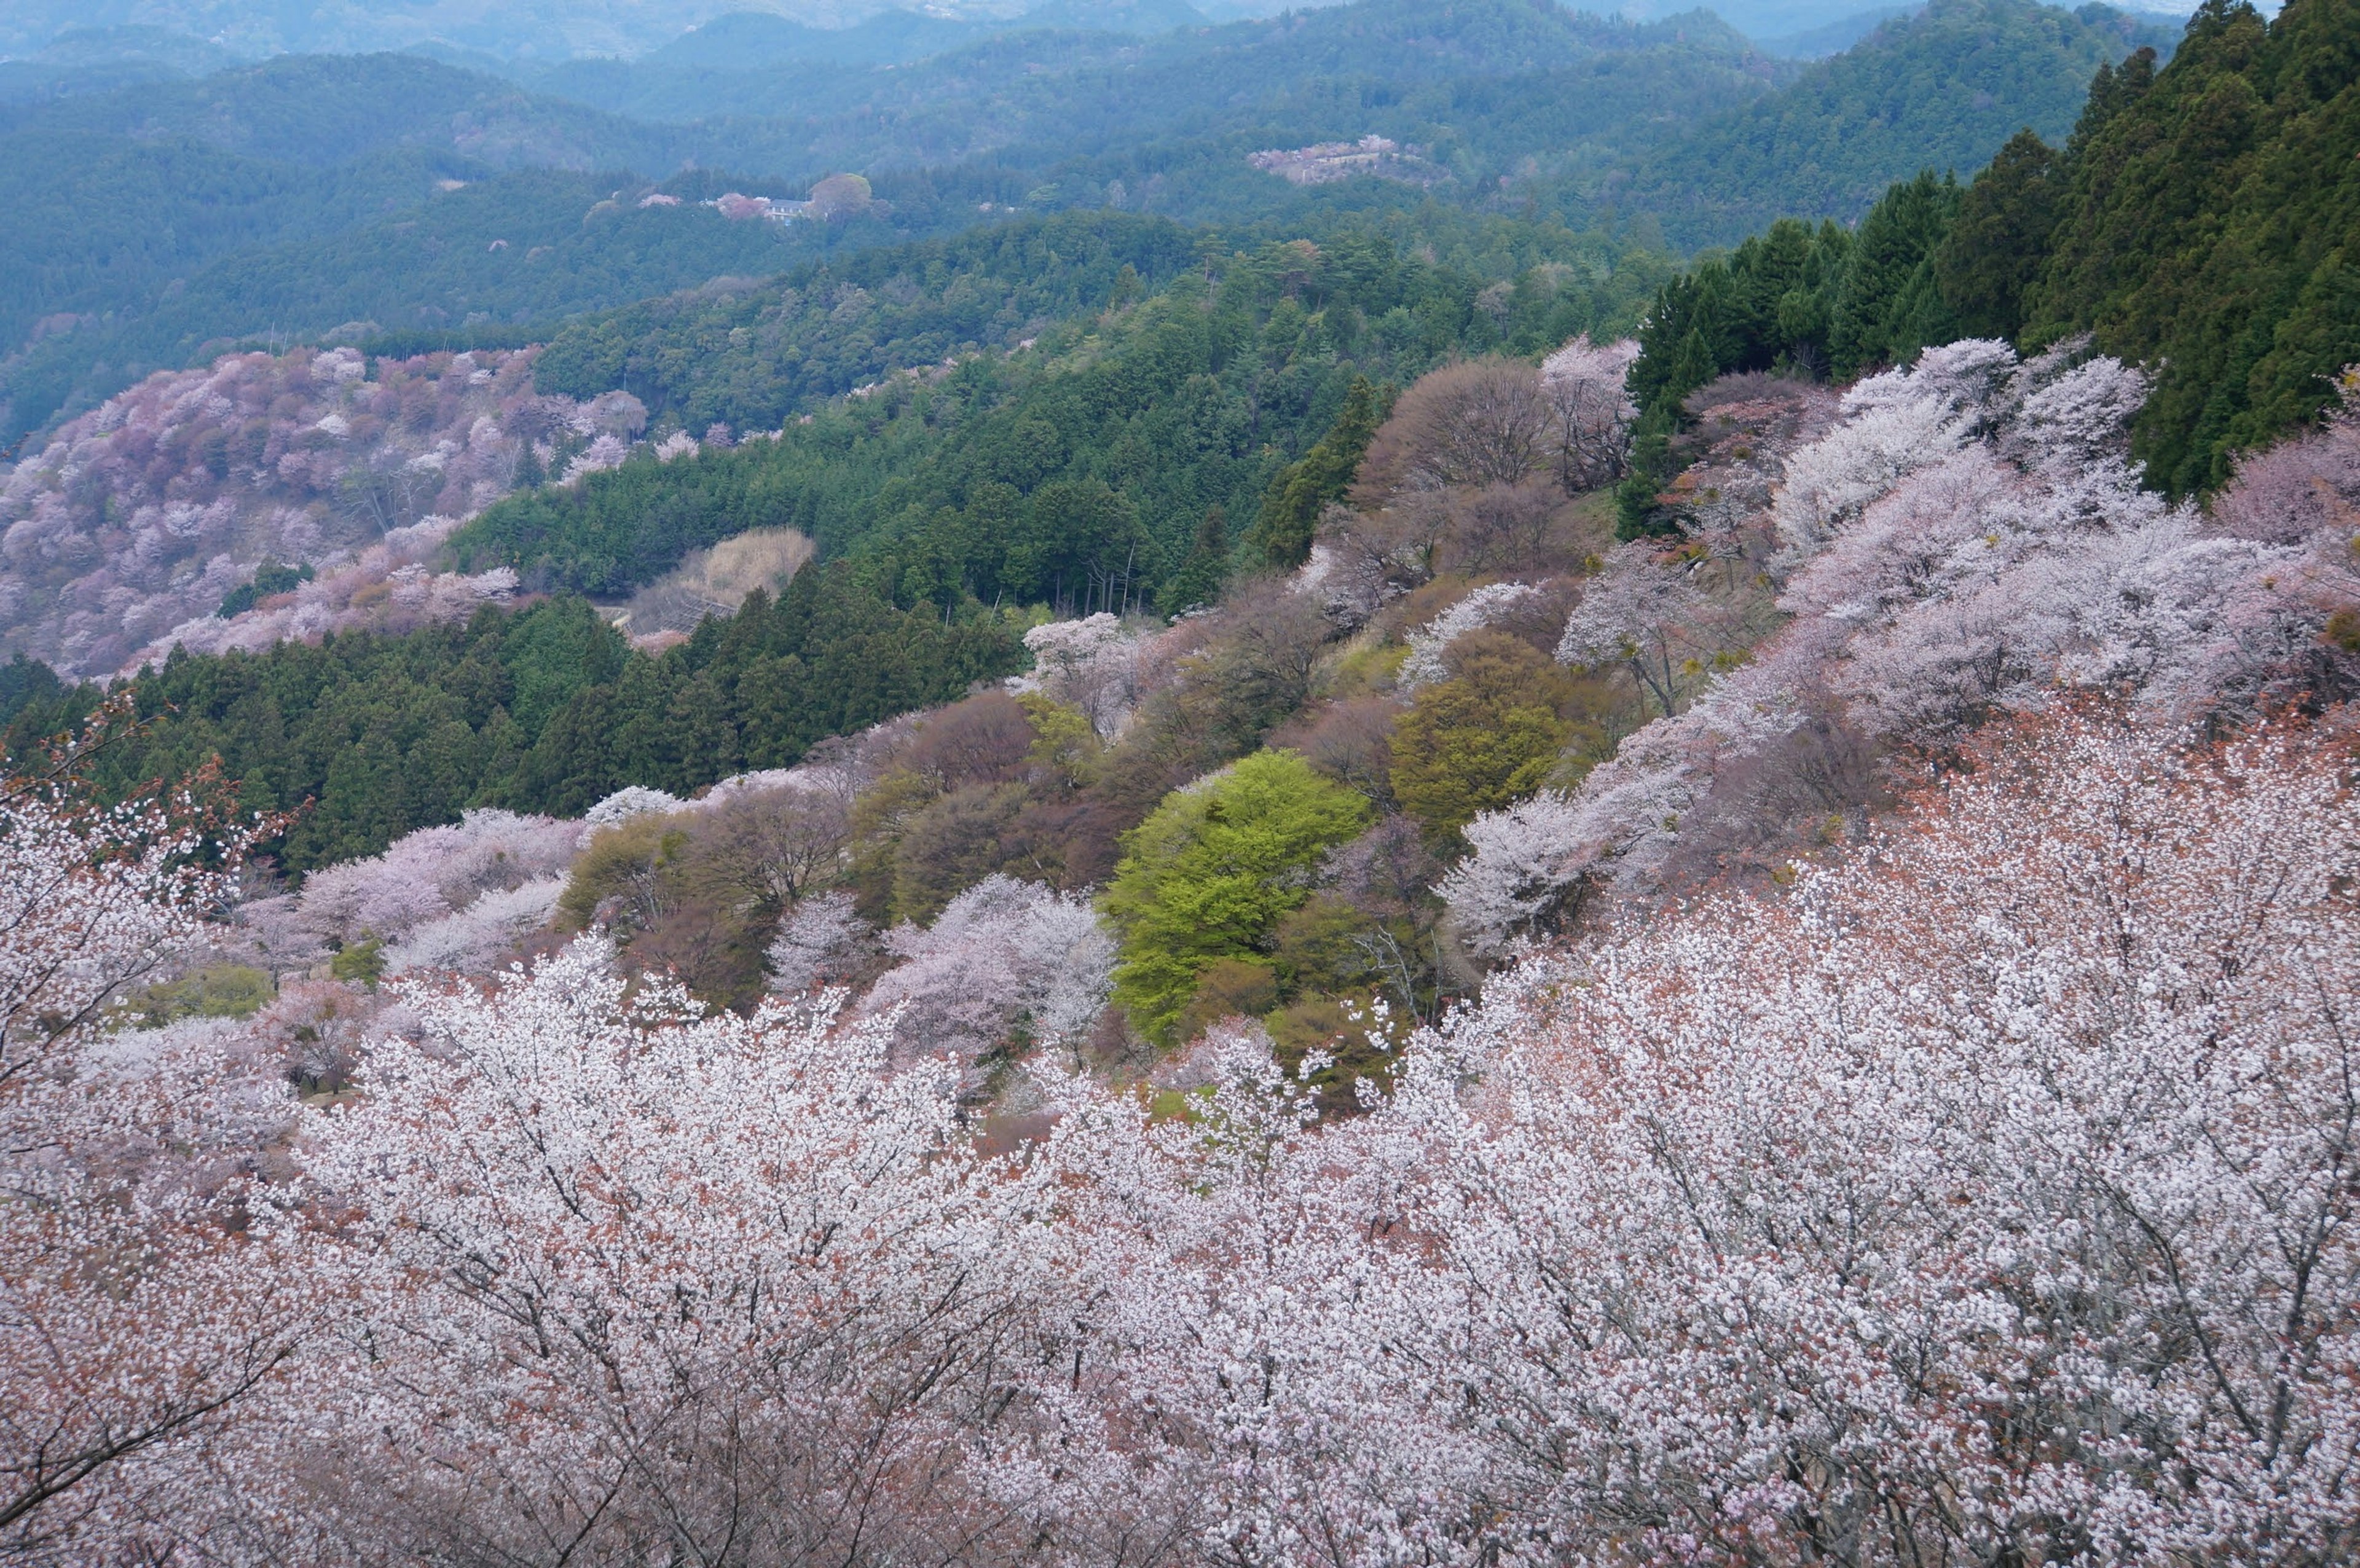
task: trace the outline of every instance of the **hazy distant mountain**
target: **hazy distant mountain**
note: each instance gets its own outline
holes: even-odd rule
[[[2169,52],[2179,27],[2093,4],[2072,12],[2027,0],[1936,0],[1918,14],[1885,21],[1856,47],[1814,64],[1791,86],[1732,111],[1652,152],[1612,197],[1627,210],[1655,212],[1679,245],[1732,243],[1782,215],[1825,215],[1853,222],[1892,183],[1926,168],[1969,176],[2020,127],[2057,140],[2072,125],[2098,66],[2116,63],[2143,44]]]
[[[286,52],[361,52],[443,45],[506,60],[555,60],[589,56],[632,58],[661,49],[690,30],[733,13],[761,12],[814,30],[845,28],[896,8],[885,0],[354,0],[333,6],[288,5],[270,0],[15,0],[0,9],[0,59],[33,55],[72,28],[116,28],[134,23],[201,39],[246,58]],[[1185,21],[1168,19],[1188,9],[1175,0],[1058,0],[1043,24],[1138,32],[1159,31]],[[1027,0],[969,0],[928,5],[936,17],[958,24],[1005,26],[1033,7]],[[1268,14],[1282,7],[1261,0],[1230,0],[1218,6],[1219,19]]]
[[[1209,17],[1183,0],[1053,0],[1011,19],[958,19],[899,8],[881,11],[846,27],[815,27],[768,11],[736,11],[711,20],[632,62],[637,68],[732,71],[756,71],[800,63],[900,64],[938,54],[998,32],[1045,29],[1097,31],[1139,36],[1209,25]]]
[[[0,60],[0,103],[96,93],[140,83],[203,75],[241,63],[241,56],[211,41],[154,27],[126,26],[71,29],[22,59]]]
[[[1816,60],[1841,53],[1872,34],[1880,24],[1894,17],[1916,14],[1923,4],[1885,5],[1861,11],[1831,22],[1797,32],[1755,38],[1765,52],[1783,58]]]

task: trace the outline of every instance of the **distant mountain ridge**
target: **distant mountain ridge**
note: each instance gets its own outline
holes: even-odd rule
[[[670,135],[580,104],[524,92],[513,84],[416,56],[384,54],[286,56],[192,80],[164,82],[55,102],[0,109],[0,129],[107,134],[156,141],[180,137],[246,157],[311,167],[327,167],[392,147],[441,147],[494,167],[665,168],[677,162]]]
[[[1891,21],[1850,53],[1809,67],[1771,59],[1710,11],[1643,23],[1578,14],[1546,0],[1362,0],[1361,4],[1153,35],[1000,29],[906,66],[791,59],[804,47],[891,43],[890,28],[1003,27],[896,14],[834,33],[740,11],[666,45],[671,62],[578,61],[521,82],[410,54],[285,56],[214,73],[0,105],[0,201],[21,220],[0,241],[0,440],[220,343],[283,342],[366,319],[392,331],[542,323],[737,273],[764,276],[849,246],[926,238],[1011,214],[1109,209],[1231,227],[1272,224],[1311,235],[1415,201],[1589,228],[1633,226],[1643,245],[1706,244],[1743,234],[1764,209],[1851,218],[1885,184],[1929,162],[1972,170],[2022,123],[2048,130],[2095,67],[2156,30],[2098,6],[2070,14],[2019,0],[1945,0],[1921,17]],[[624,202],[711,200],[731,190],[788,199],[843,169],[868,173],[880,200],[857,221],[781,230]],[[1374,136],[1415,149],[1416,190],[1368,176],[1299,187],[1252,166],[1252,156]],[[176,57],[170,37],[116,32],[55,58]],[[1122,12],[1143,26],[1198,13],[1159,3]]]
[[[1810,66],[1790,87],[1729,113],[1647,155],[1610,194],[1617,206],[1656,213],[1677,245],[1732,244],[1784,214],[1858,219],[1890,184],[1925,168],[1970,174],[2021,127],[2055,138],[2072,126],[2094,72],[2145,47],[2168,55],[2178,29],[2094,3],[2070,12],[2025,0],[1936,0],[1918,14],[1885,21],[1856,47]]]

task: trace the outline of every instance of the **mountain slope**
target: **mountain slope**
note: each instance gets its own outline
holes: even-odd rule
[[[697,289],[572,323],[553,338],[535,367],[536,385],[550,392],[629,390],[657,413],[672,412],[691,430],[719,420],[741,427],[775,425],[813,399],[839,395],[893,372],[935,365],[956,353],[1008,349],[1048,322],[1105,309],[1144,289],[1158,289],[1196,261],[1202,234],[1160,220],[1096,212],[976,229],[954,238],[863,251],[839,260],[806,266],[759,288]]]
[[[393,146],[450,150],[495,167],[628,168],[664,171],[678,162],[672,136],[574,103],[528,93],[509,83],[415,56],[379,54],[356,56],[290,56],[190,81],[157,83],[0,112],[0,126],[19,131],[67,131],[191,140],[246,157],[320,167],[340,163]]]
[[[1251,110],[1324,81],[1403,83],[1523,75],[1586,60],[1677,42],[1709,57],[1736,59],[1751,51],[1743,38],[1704,12],[1646,27],[1574,13],[1544,0],[1447,0],[1437,5],[1404,0],[1363,0],[1360,4],[1139,39],[1099,32],[1039,31],[998,34],[905,68],[864,71],[792,64],[732,71],[702,64],[693,84],[661,67],[586,61],[553,71],[540,85],[600,107],[652,118],[709,121],[721,114],[775,121],[770,135],[799,125],[814,143],[850,140],[834,120],[858,118],[866,148],[843,159],[846,166],[949,162],[1007,143],[1185,132],[1251,116]],[[699,156],[737,168],[772,167],[741,155],[722,156],[709,138]]]
[[[2177,490],[2206,489],[2226,478],[2231,456],[2311,417],[2332,396],[2326,377],[2360,357],[2360,5],[2352,0],[2292,0],[2267,24],[2249,5],[2208,0],[2171,63],[2152,77],[2125,72],[2115,103],[2099,103],[2084,133],[2044,271],[2027,299],[2027,336],[2037,341],[2093,329],[2102,348],[2160,366],[2160,381],[2139,426],[2139,451],[2158,478]]]
[[[2164,43],[2153,25],[2093,5],[2073,13],[2024,0],[1939,0],[1918,16],[1889,21],[1848,52],[1813,65],[1793,85],[1715,120],[1644,158],[1610,197],[1626,210],[1655,212],[1676,244],[1729,244],[1783,214],[1856,220],[1888,185],[1924,168],[1965,171],[1979,167],[2023,125],[2053,138],[2071,126],[2093,72],[2143,45]]]
[[[437,191],[421,172],[396,212],[371,212],[355,200],[308,234],[285,232],[224,253],[187,249],[148,257],[124,245],[52,262],[40,276],[79,280],[108,308],[60,319],[0,364],[0,441],[12,443],[58,414],[90,407],[149,370],[187,365],[233,345],[314,337],[352,322],[367,331],[534,321],[617,307],[727,275],[768,276],[836,241],[890,237],[881,227],[733,222],[694,201],[645,206],[612,200],[614,177],[527,169]],[[232,168],[295,176],[268,191],[279,212],[305,190],[301,170],[241,162]],[[126,261],[137,264],[147,287],[124,288]],[[396,166],[416,155],[388,154]]]

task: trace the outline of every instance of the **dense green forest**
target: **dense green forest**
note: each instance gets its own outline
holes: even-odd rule
[[[2267,24],[2242,0],[2210,0],[2167,66],[2145,51],[2099,71],[2076,125],[2060,148],[2025,130],[1967,186],[1928,172],[1890,187],[1854,232],[1786,220],[1663,287],[1648,313],[1632,383],[1643,411],[1634,472],[1622,492],[1625,531],[1655,526],[1655,493],[1676,468],[1679,405],[1689,392],[1727,370],[1775,370],[1849,376],[1910,359],[1921,347],[1975,333],[2010,338],[2029,350],[2088,331],[2101,349],[2152,368],[2158,383],[2133,430],[2152,482],[2177,495],[2208,490],[2226,479],[2234,456],[2312,419],[2332,397],[2330,376],[2360,358],[2360,262],[2350,251],[2360,226],[2360,110],[2350,63],[2360,55],[2360,6],[2352,0],[2298,0]]]
[[[303,808],[279,851],[297,871],[374,853],[402,833],[483,804],[574,816],[626,782],[685,791],[745,768],[785,765],[817,739],[961,696],[972,682],[1022,667],[1021,624],[977,612],[947,623],[938,610],[901,614],[860,586],[844,568],[803,572],[775,604],[759,593],[730,621],[715,621],[659,659],[637,655],[580,599],[554,598],[514,613],[486,609],[467,625],[393,637],[361,635],[280,644],[263,655],[176,656],[135,687],[138,725],[96,756],[93,781],[119,796],[155,779],[185,778],[216,757],[247,810]],[[64,689],[41,667],[21,660],[0,671],[0,710],[11,751],[72,726],[102,699],[98,687]]]
[[[1348,233],[1206,256],[1158,295],[1048,332],[1025,354],[968,358],[937,380],[899,376],[868,397],[847,399],[788,426],[777,439],[669,464],[646,457],[573,485],[516,495],[488,509],[453,540],[465,569],[515,565],[530,584],[613,595],[656,578],[692,549],[755,527],[791,526],[814,537],[825,555],[850,554],[896,603],[1040,602],[1096,608],[1154,596],[1184,561],[1207,508],[1251,518],[1274,474],[1315,443],[1341,411],[1354,379],[1404,384],[1449,354],[1536,353],[1581,332],[1627,329],[1655,280],[1641,256],[1602,264],[1561,229],[1521,230],[1531,254],[1513,282],[1433,264],[1380,234]],[[663,407],[757,427],[773,415],[770,394],[727,356],[682,360],[684,379],[647,383]],[[1043,235],[1153,234],[1131,219],[1038,230]]]
[[[1869,193],[1935,155],[1972,169],[2019,124],[2052,132],[2093,60],[2125,44],[2124,19],[2095,6],[2072,15],[2011,0],[1955,0],[1810,69],[1768,59],[1705,12],[1647,26],[1582,16],[1541,0],[1365,1],[1314,13],[1136,39],[1101,31],[1009,31],[892,70],[749,57],[743,70],[715,64],[726,38],[612,73],[691,71],[696,83],[681,103],[625,105],[695,119],[658,125],[563,99],[560,71],[537,91],[416,56],[290,57],[186,80],[0,106],[0,203],[20,218],[0,240],[0,442],[12,443],[145,375],[245,343],[270,344],[367,321],[385,331],[552,322],[722,277],[770,277],[810,259],[959,231],[1005,213],[1115,209],[1272,234],[1382,224],[1396,234],[1435,227],[1432,209],[1508,213],[1626,234],[1644,245],[1737,236],[1766,209],[1854,217]],[[727,223],[709,210],[637,207],[651,179],[689,203],[729,191],[799,198],[814,177],[850,167],[869,171],[877,201],[825,223]],[[1414,148],[1400,175],[1295,184],[1249,164],[1250,154],[1371,135]]]
[[[12,220],[0,233],[0,342],[21,344],[42,317],[144,309],[167,285],[217,256],[262,245],[322,235],[425,200],[437,180],[481,172],[454,156],[395,148],[328,170],[256,159],[180,138],[148,141],[82,132],[36,130],[0,135],[0,183]]]
[[[2064,151],[2058,223],[2042,237],[2046,261],[2023,299],[2026,336],[2037,343],[2091,329],[2102,348],[2162,368],[2139,429],[2139,450],[2158,479],[2178,492],[2208,487],[2225,479],[2230,454],[2267,441],[2314,414],[2330,397],[2324,376],[2360,359],[2360,90],[2352,81],[2360,52],[2360,5],[2352,0],[2293,0],[2267,25],[2249,5],[2207,0],[2170,63],[2159,71],[2125,71],[2092,95],[2091,110]],[[2034,174],[2003,180],[1995,170],[1990,205],[2018,206]]]
[[[933,365],[956,352],[1007,348],[1054,321],[1098,311],[1147,289],[1160,289],[1197,260],[1204,235],[1164,220],[1092,212],[982,227],[948,239],[856,252],[842,259],[809,264],[761,287],[711,288],[650,300],[570,325],[552,338],[534,369],[541,390],[587,398],[619,387],[698,431],[716,419],[745,428],[773,426],[811,399],[840,394],[893,369]]]
[[[1924,166],[1968,174],[2022,127],[2054,140],[2074,124],[2093,71],[2147,46],[2168,54],[2178,30],[2170,25],[2092,4],[2071,12],[2026,0],[1938,0],[1916,16],[1894,18],[1850,50],[1815,65],[1790,87],[1729,113],[1644,157],[1613,199],[1659,216],[1672,240],[1683,245],[1732,243],[1780,215],[1857,221],[1889,184]]]
[[[232,348],[311,340],[351,323],[366,332],[552,321],[727,277],[769,277],[802,257],[896,237],[883,217],[793,226],[732,221],[697,203],[717,181],[694,173],[669,182],[680,205],[638,205],[653,188],[631,176],[528,169],[496,176],[448,156],[393,150],[322,172],[239,159],[188,144],[155,147],[41,138],[42,177],[23,205],[38,219],[0,234],[0,278],[16,285],[0,311],[29,343],[0,365],[0,446],[55,418],[91,406],[154,368],[175,368]],[[82,221],[94,182],[119,194]],[[0,138],[0,155],[27,138]]]

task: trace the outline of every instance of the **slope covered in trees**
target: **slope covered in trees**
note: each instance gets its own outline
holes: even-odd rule
[[[11,1543],[92,1557],[238,1539],[324,1563],[373,1561],[389,1543],[525,1557],[551,1526],[625,1556],[644,1535],[868,1563],[957,1552],[1074,1568],[1150,1533],[1179,1560],[1378,1556],[1409,1534],[1441,1563],[1583,1550],[1647,1563],[1810,1553],[1837,1530],[1870,1563],[1956,1556],[2344,1560],[2360,1532],[2349,1484],[2351,1314],[2360,1300],[2350,1166],[2355,811],[2344,725],[2284,717],[2221,741],[2099,709],[1998,725],[1858,852],[1787,863],[1787,893],[1718,892],[1585,947],[1521,957],[1442,1029],[1358,1018],[1360,1083],[1325,1091],[1326,1050],[1287,1070],[1254,1029],[1229,1024],[1140,1079],[1105,1071],[1071,1026],[1074,978],[1103,964],[1067,899],[991,877],[889,943],[901,1007],[846,1009],[803,988],[841,971],[802,876],[803,825],[833,803],[819,772],[705,803],[699,844],[675,802],[614,801],[577,872],[605,867],[610,913],[774,898],[794,909],[795,994],[744,1014],[623,974],[604,934],[480,985],[427,973],[373,990],[383,953],[360,940],[250,1009],[181,1012],[155,979],[200,942],[246,938],[200,915],[237,896],[236,877],[175,859],[190,826],[8,781],[0,970],[27,1029],[0,1083],[7,1177],[44,1199],[0,1209],[16,1429]],[[538,874],[568,824],[488,816],[320,887],[342,919],[447,924],[447,899],[509,902],[496,863]],[[1329,792],[1278,757],[1211,781],[1225,804],[1274,806],[1295,832],[1239,860],[1296,866],[1337,832]],[[1141,850],[1169,875],[1251,829],[1182,799]],[[1025,768],[1023,718],[1009,749],[967,727],[930,760]],[[1022,1093],[1023,1122],[961,1115],[977,1080]],[[600,1441],[660,1421],[672,1443]]]
[[[1045,144],[1109,130],[1126,137],[1185,131],[1210,118],[1236,119],[1240,109],[1263,112],[1316,83],[1336,81],[1407,82],[1518,77],[1602,55],[1688,40],[1701,52],[1743,53],[1744,40],[1715,19],[1688,17],[1683,40],[1672,27],[1635,26],[1535,0],[1452,0],[1440,5],[1363,1],[1142,38],[1063,28],[994,35],[893,71],[745,65],[737,82],[707,75],[684,93],[659,69],[563,67],[544,82],[552,91],[577,80],[615,95],[585,99],[622,112],[665,121],[712,120],[720,114],[826,125],[858,112],[883,122],[864,134],[895,139],[924,161],[938,161],[946,147],[978,149],[995,141]],[[1212,79],[1223,85],[1218,99],[1205,90]]]
[[[533,583],[615,595],[661,573],[686,550],[756,526],[794,526],[830,553],[856,552],[871,580],[901,603],[1044,602],[1089,609],[1148,601],[1183,563],[1208,507],[1242,520],[1257,516],[1272,476],[1316,443],[1342,411],[1354,378],[1404,384],[1444,355],[1503,348],[1529,353],[1624,321],[1647,276],[1642,268],[1577,270],[1582,253],[1493,283],[1416,258],[1379,235],[1348,234],[1214,256],[1154,298],[1069,323],[1018,355],[967,358],[942,376],[905,376],[785,426],[775,438],[674,466],[642,460],[567,487],[518,495],[489,509],[453,540],[464,570],[511,565]],[[729,373],[756,356],[749,351],[692,368],[699,382],[653,389],[746,429],[775,416],[774,390]],[[1545,256],[1548,231],[1524,236]]]
[[[900,613],[836,570],[805,572],[775,604],[763,595],[658,659],[637,654],[584,602],[566,598],[399,636],[331,635],[316,646],[288,640],[261,654],[176,655],[135,687],[136,713],[149,723],[103,754],[91,777],[110,796],[134,796],[148,780],[189,777],[214,757],[249,810],[304,808],[271,847],[290,869],[303,870],[375,854],[410,831],[454,821],[467,808],[489,805],[576,815],[627,783],[687,791],[743,769],[792,763],[814,741],[957,697],[975,681],[1010,673],[1022,659],[1016,631],[986,616],[946,623],[938,609]],[[70,727],[104,695],[96,688],[54,689],[28,671],[17,686],[11,749]]]
[[[2350,1020],[2360,1003],[2360,368],[2318,426],[2245,454],[2201,505],[2146,484],[2163,377],[2041,316],[2116,134],[2188,56],[2106,72],[2062,154],[2027,132],[1968,187],[1931,172],[1888,189],[1856,231],[1787,221],[1683,277],[1537,221],[1375,222],[1205,243],[1138,217],[1058,220],[664,301],[576,339],[577,375],[640,375],[664,439],[636,452],[637,397],[547,408],[513,358],[297,353],[165,378],[82,424],[4,530],[19,592],[118,614],[108,530],[194,574],[219,468],[309,507],[368,452],[467,506],[578,436],[573,479],[488,507],[459,549],[498,581],[625,588],[732,529],[804,521],[826,554],[653,655],[563,592],[393,635],[333,628],[258,652],[180,653],[111,698],[19,659],[0,685],[0,1556],[36,1562],[969,1563],[1001,1568],[2029,1563],[2323,1568],[2360,1553],[2360,1066]],[[2269,30],[2205,15],[2270,71],[2203,83],[2211,112],[2269,89],[2276,146],[2335,147],[2356,51],[2324,46],[2292,5]],[[2156,113],[2114,169],[2172,129],[2188,191],[2157,179],[2142,210],[2167,237],[2256,233],[2198,154],[2236,115]],[[921,347],[931,358],[803,411],[763,399],[791,354],[838,376]],[[2263,157],[2223,165],[2331,216],[2349,173]],[[418,561],[368,586],[387,603],[452,585]],[[2150,303],[2191,275],[2159,262],[2103,299]],[[2283,284],[2312,239],[2289,234],[2252,270]],[[2162,327],[2198,333],[2213,308],[2182,289]],[[696,409],[749,411],[738,431],[672,429]]]
[[[2298,0],[2267,24],[2249,6],[2223,0],[2199,12],[2169,65],[2143,51],[2099,73],[2072,134],[2060,149],[2022,132],[1965,188],[1928,173],[1889,188],[1853,233],[1784,221],[1664,288],[1647,318],[1633,386],[1645,416],[1638,470],[1625,493],[1627,528],[1662,520],[1657,493],[1677,466],[1666,443],[1681,420],[1681,399],[1724,371],[1775,369],[1850,376],[1874,365],[1907,363],[1922,347],[1970,332],[2014,339],[2032,349],[2091,332],[2099,347],[2152,367],[2157,383],[2133,430],[2151,482],[2178,494],[2210,491],[2229,477],[2236,456],[2301,427],[2333,401],[2335,375],[2360,358],[2360,328],[2345,242],[2360,208],[2360,10],[2344,0]]]
[[[1167,285],[1179,271],[1196,263],[1207,236],[1162,220],[1090,213],[1018,222],[910,246],[877,247],[803,267],[769,282],[669,296],[570,324],[552,338],[536,365],[536,384],[549,392],[583,397],[618,387],[696,430],[718,419],[743,427],[775,424],[815,399],[836,396],[900,370],[936,366],[958,353],[1008,349],[1055,321],[1093,313]]]
[[[2092,4],[2073,12],[2023,0],[1939,0],[1915,15],[1890,19],[1853,48],[1813,66],[1793,83],[1645,155],[1612,193],[1618,205],[1655,213],[1682,245],[1732,243],[1781,215],[1856,222],[1888,185],[1924,168],[1965,173],[1982,165],[2020,127],[2054,140],[2072,126],[2092,72],[2147,46],[2168,52],[2172,34],[2160,23]]]
[[[80,412],[153,371],[202,363],[232,348],[284,347],[290,341],[340,334],[348,343],[390,331],[487,326],[485,346],[515,347],[548,335],[552,320],[731,275],[767,275],[798,254],[794,240],[769,223],[731,221],[694,202],[700,181],[675,205],[638,206],[651,186],[615,187],[616,178],[530,169],[489,178],[468,163],[420,165],[410,153],[387,154],[317,175],[261,163],[216,169],[217,154],[143,147],[118,162],[107,149],[27,195],[39,219],[0,241],[0,267],[27,285],[13,300],[27,342],[0,364],[0,442],[13,443],[65,414]],[[221,175],[223,183],[175,189],[155,212],[140,211],[136,194],[187,167]],[[87,181],[116,180],[98,223],[79,221],[95,192]],[[806,225],[814,249],[852,236],[823,225]],[[251,201],[222,212],[213,204],[224,191],[251,191]],[[185,230],[156,228],[185,205],[191,214]],[[545,323],[519,335],[519,322]]]
[[[2360,263],[2352,247],[2360,229],[2360,8],[2346,0],[2294,0],[2267,23],[2247,5],[2207,0],[2170,64],[2158,72],[2126,71],[2093,93],[2090,114],[2066,150],[2057,225],[2044,237],[2045,263],[2024,297],[2025,335],[2035,343],[2091,330],[2104,348],[2161,367],[2155,400],[2140,427],[2140,451],[2160,481],[2179,492],[2212,486],[2227,476],[2232,453],[2265,441],[2313,415],[2331,397],[2327,376],[2360,358]]]
[[[2000,122],[2048,124],[2049,86],[2080,72],[2114,22],[2019,7],[1912,25],[1909,46],[1866,45],[1834,78],[1775,91],[1790,73],[1707,17],[1644,25],[1589,18],[1533,0],[1476,0],[1434,8],[1369,0],[1299,16],[1175,33],[1144,42],[1104,33],[1017,31],[890,71],[821,66],[740,71],[745,104],[702,75],[690,124],[633,121],[415,56],[290,57],[191,81],[14,106],[0,201],[25,217],[0,250],[8,359],[0,368],[0,439],[14,440],[158,368],[179,368],[227,343],[269,346],[365,321],[390,331],[490,322],[505,332],[725,276],[768,276],[807,257],[962,229],[1002,212],[1109,209],[1317,234],[1340,224],[1432,230],[1437,209],[1518,211],[1603,228],[1660,210],[1681,238],[1741,230],[1764,199],[1847,216],[1858,202],[1810,184],[1781,187],[1735,147],[1700,142],[1633,187],[1625,176],[1680,125],[1760,98],[1786,129],[1765,158],[1783,168],[1836,169],[1830,136],[1848,149],[1843,180],[1863,190],[1956,146],[1962,167],[1992,151]],[[727,224],[693,204],[734,190],[789,200],[845,168],[868,170],[877,200],[821,223]],[[1353,142],[1374,134],[1409,149],[1396,175],[1296,183],[1248,162],[1256,152]],[[1922,92],[1930,52],[1965,52],[1942,97]],[[642,209],[652,177],[691,207]],[[1872,106],[1941,103],[1916,117]]]

